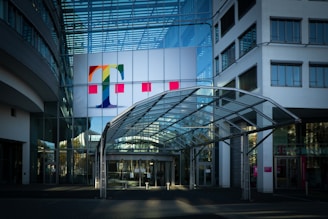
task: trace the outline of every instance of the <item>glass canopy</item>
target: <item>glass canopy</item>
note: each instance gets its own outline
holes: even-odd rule
[[[232,137],[266,130],[289,124],[300,122],[300,119],[273,101],[265,97],[234,88],[210,87],[191,87],[193,88],[184,89],[177,91],[168,91],[139,102],[133,105],[113,120],[107,124],[103,134],[107,151],[125,152],[132,151],[137,147],[141,145],[147,145],[149,151],[163,152],[176,151],[182,150],[188,147],[204,146],[216,142],[225,140]]]

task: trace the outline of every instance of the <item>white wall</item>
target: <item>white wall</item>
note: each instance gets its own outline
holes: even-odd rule
[[[29,113],[18,109],[16,109],[16,117],[11,116],[11,107],[4,105],[0,105],[0,138],[12,140],[17,141],[22,143],[23,150],[22,159],[22,184],[29,184],[30,151],[30,118]]]
[[[308,22],[309,18],[327,18],[328,2],[309,1],[301,0],[260,0],[242,19],[238,20],[237,13],[235,18],[236,22],[234,26],[214,47],[213,58],[218,55],[230,44],[235,41],[236,49],[236,62],[226,69],[226,70],[215,77],[215,86],[223,86],[251,67],[257,64],[258,68],[258,88],[254,92],[269,97],[283,106],[289,108],[328,108],[328,89],[314,88],[309,88],[309,62],[327,63],[328,51],[327,46],[318,46],[308,45]],[[302,43],[295,45],[270,43],[270,17],[293,18],[301,19]],[[302,63],[302,87],[271,87],[271,61],[286,62],[295,62]],[[255,21],[257,25],[257,43],[259,45],[243,57],[238,58],[238,37]],[[218,20],[232,4],[238,1],[230,1],[225,6],[220,14],[216,16]],[[217,23],[214,20],[213,24]]]
[[[308,24],[309,18],[327,18],[328,4],[327,2],[321,2],[282,0],[273,1],[269,0],[261,0],[263,1],[258,1],[261,5],[262,12],[261,16],[262,20],[261,31],[262,38],[261,47],[263,53],[262,58],[262,72],[259,72],[262,76],[263,95],[271,98],[280,104],[285,107],[298,108],[328,108],[328,89],[313,88],[309,88],[309,62],[328,63],[328,50],[326,46],[318,46],[308,45]],[[266,42],[270,42],[270,17],[295,18],[301,18],[301,37],[302,43],[297,45],[283,44],[274,44],[272,43],[266,44]],[[298,62],[302,63],[302,87],[271,87],[271,61],[292,62]]]
[[[215,77],[215,86],[223,86],[251,67],[257,64],[258,75],[257,73],[258,88],[254,92],[270,98],[284,107],[291,108],[306,108],[317,109],[328,108],[328,89],[314,88],[309,88],[309,62],[328,63],[328,50],[327,46],[318,46],[308,45],[309,18],[319,18],[328,19],[328,2],[300,0],[258,0],[255,6],[240,20],[235,16],[235,25],[228,33],[213,46],[213,58],[219,56],[223,50],[233,42],[236,42],[236,62]],[[301,19],[301,37],[302,43],[295,45],[270,43],[270,17],[289,18]],[[271,87],[271,61],[292,62],[302,63],[302,87]],[[258,190],[262,192],[273,192],[273,175],[272,171],[264,171],[265,168],[273,170],[272,137],[271,135],[258,147],[258,169],[259,173],[258,178]],[[243,57],[238,57],[238,38],[245,30],[251,26],[256,21],[257,29],[257,47],[248,53]],[[232,4],[237,4],[237,0],[230,0],[214,18],[213,25],[215,25]],[[220,1],[217,3],[213,4],[213,15],[218,11],[214,8],[219,7],[226,1]],[[220,151],[219,156],[223,157],[230,154],[227,152]],[[258,139],[262,139],[266,133],[259,133]],[[220,58],[220,67],[222,63]]]

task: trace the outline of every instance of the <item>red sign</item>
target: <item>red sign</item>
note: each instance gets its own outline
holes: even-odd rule
[[[264,172],[272,172],[272,167],[264,167]]]

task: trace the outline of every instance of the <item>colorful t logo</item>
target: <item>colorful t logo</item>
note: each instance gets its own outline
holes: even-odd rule
[[[123,64],[117,64],[119,65],[113,64],[109,64],[111,65],[105,65],[91,66],[89,67],[88,82],[91,82],[93,77],[93,76],[98,69],[101,69],[102,71],[102,102],[101,104],[96,106],[98,108],[113,108],[117,106],[110,103],[110,70],[111,68],[115,68],[120,74],[122,80],[124,80],[124,68]]]

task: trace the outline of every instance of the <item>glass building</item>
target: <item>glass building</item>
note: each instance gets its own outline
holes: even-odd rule
[[[327,57],[326,20],[319,18],[303,19],[286,18],[287,12],[280,11],[276,13],[261,9],[273,7],[269,0],[258,1],[254,0],[209,1],[205,0],[61,0],[25,0],[0,0],[0,93],[0,183],[11,184],[76,184],[93,185],[102,189],[129,187],[165,187],[168,181],[171,185],[237,187],[246,188],[257,186],[262,192],[271,192],[273,188],[295,188],[300,188],[305,181],[304,171],[313,178],[312,182],[322,188],[325,184],[326,156],[327,106],[321,97],[326,93],[326,61],[321,57]],[[316,13],[325,16],[324,11],[315,12],[318,7],[323,11],[326,2],[308,1],[310,18]],[[308,96],[307,104],[296,95],[301,93]],[[289,176],[297,172],[297,181],[289,182]],[[297,171],[301,164],[308,164],[308,169]],[[290,1],[287,6],[294,3],[301,9],[300,1]],[[301,18],[300,10],[295,10],[295,17]],[[298,97],[290,100],[286,94],[292,94]],[[301,156],[293,156],[303,150]],[[304,53],[294,53],[300,49]],[[305,58],[299,54],[309,54]],[[262,17],[268,18],[265,23]]]
[[[66,100],[70,105],[72,115],[67,118],[72,126],[68,134],[73,142],[63,142],[59,149],[59,167],[67,167],[58,176],[58,182],[93,183],[97,169],[95,153],[102,132],[107,124],[133,104],[163,92],[177,90],[193,86],[212,86],[212,55],[211,22],[212,5],[210,1],[68,1],[62,3],[63,16],[68,53],[64,55],[70,60],[70,71],[74,73],[69,83],[63,84],[62,89],[66,91],[72,99]],[[120,180],[129,179],[129,186],[141,186],[148,180],[151,186],[163,186],[169,176],[176,174],[169,170],[175,156],[159,155],[156,147],[143,136],[138,142],[134,139],[126,142],[119,147],[125,148],[125,153],[119,150],[111,153],[107,166],[109,186],[121,186]],[[186,177],[176,177],[180,185]],[[212,185],[214,177],[204,183]],[[214,165],[210,157],[210,166]]]
[[[22,137],[11,137],[10,129],[4,129],[1,138],[3,155],[1,165],[11,167],[0,178],[6,183],[38,183],[55,184],[62,183],[93,184],[95,173],[95,153],[101,134],[107,123],[134,103],[164,91],[181,89],[186,87],[201,85],[212,86],[211,2],[207,1],[99,1],[51,1],[31,0],[23,2],[0,0],[0,19],[4,32],[1,47],[2,60],[1,65],[5,70],[0,72],[8,79],[2,88],[2,92],[10,94],[8,98],[2,97],[3,106],[2,111],[10,111],[9,119],[5,118],[6,124],[13,124],[13,129],[20,131]],[[14,119],[24,113],[25,120],[19,122]],[[12,94],[7,92],[13,87],[22,88]],[[18,79],[12,85],[10,78],[17,75]],[[140,151],[147,150],[139,143]],[[109,163],[115,173],[115,164]],[[159,163],[158,169],[163,168],[164,163]],[[9,160],[3,158],[12,153]],[[6,61],[14,60],[13,65]],[[15,103],[15,97],[21,104]],[[25,75],[19,74],[26,71]]]

